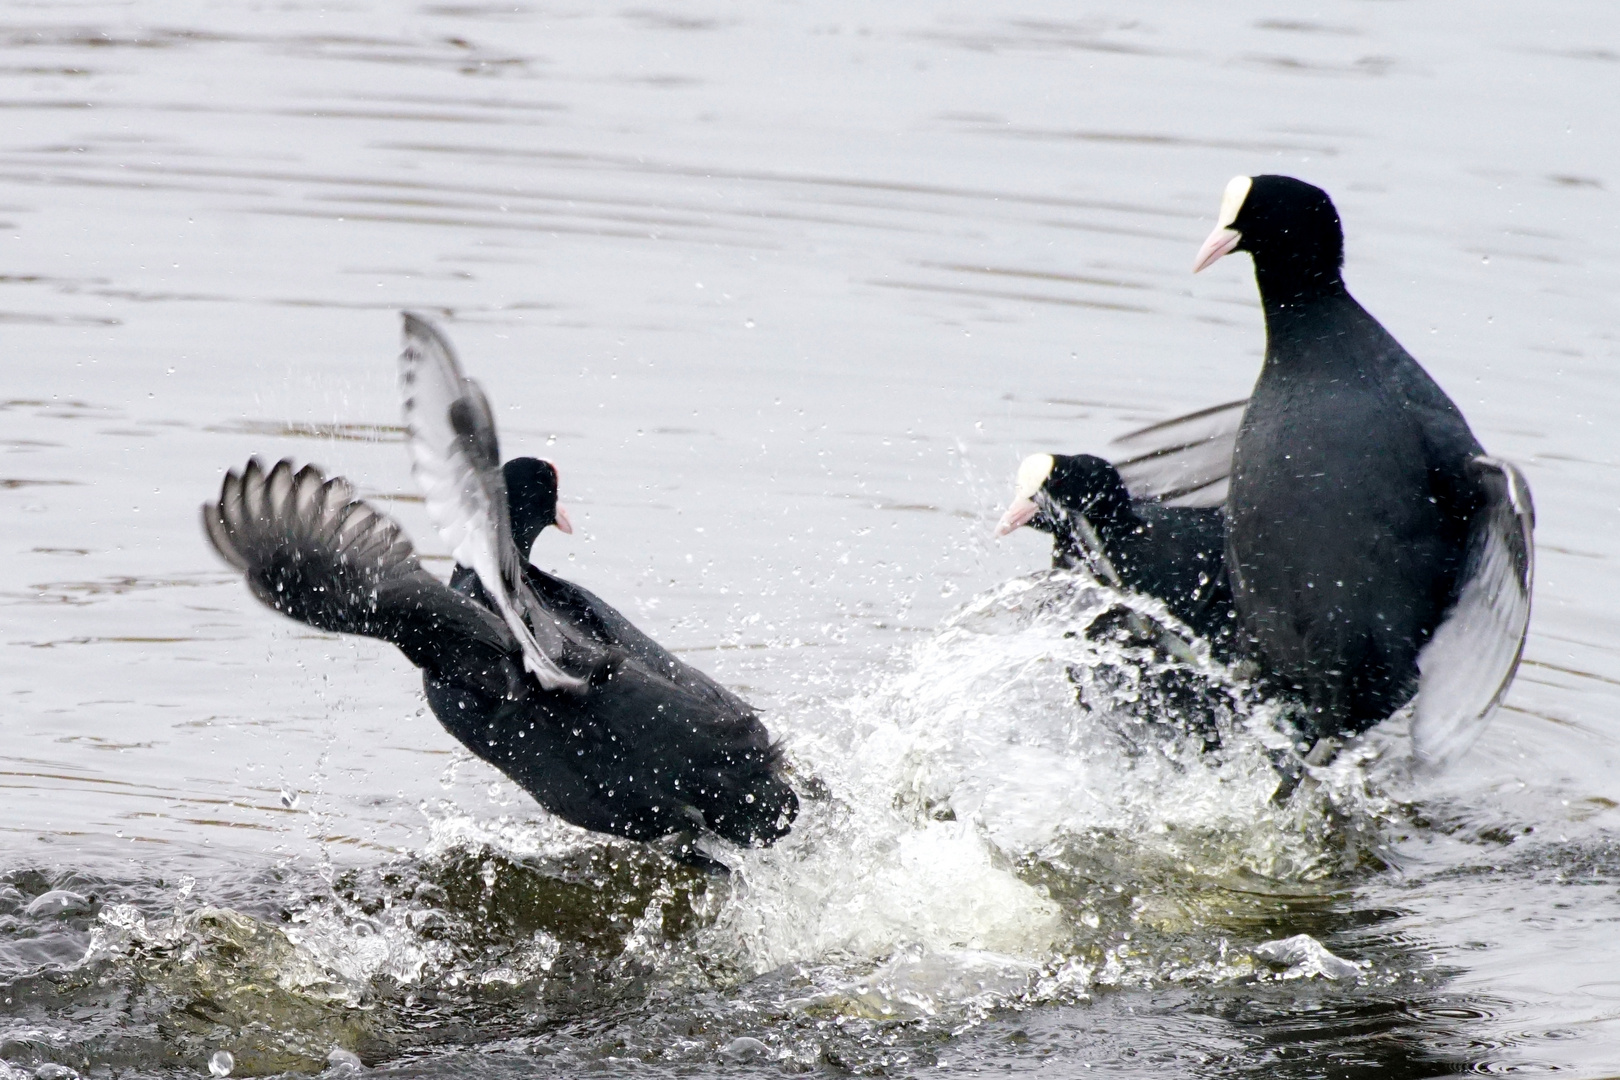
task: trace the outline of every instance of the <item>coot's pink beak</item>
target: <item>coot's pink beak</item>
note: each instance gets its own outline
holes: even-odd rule
[[[572,534],[574,530],[570,520],[562,505],[558,504],[555,509],[554,522],[555,527],[561,532],[565,534]]]
[[[1019,498],[1012,503],[999,521],[994,534],[997,538],[1002,537],[1023,526],[1035,517],[1039,509],[1035,501],[1028,498]]]
[[[1193,272],[1198,273],[1234,250],[1242,238],[1242,234],[1237,230],[1227,227],[1218,227],[1205,240],[1196,257]]]

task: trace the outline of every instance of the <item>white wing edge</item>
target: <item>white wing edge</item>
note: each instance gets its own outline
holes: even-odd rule
[[[1486,507],[1480,511],[1470,537],[1464,583],[1454,607],[1419,655],[1420,680],[1411,732],[1415,757],[1424,768],[1439,770],[1459,759],[1481,734],[1507,692],[1522,657],[1530,616],[1534,569],[1534,510],[1528,485],[1519,469],[1505,461],[1481,455],[1472,461],[1491,497]]]
[[[1247,399],[1210,407],[1142,428],[1114,439],[1111,443],[1130,456],[1116,464],[1131,496],[1175,506],[1214,507],[1225,504],[1233,452]]]
[[[403,317],[403,346],[399,361],[402,398],[413,475],[422,490],[430,519],[457,562],[474,570],[522,648],[525,667],[546,690],[584,688],[584,680],[564,673],[550,653],[562,651],[562,638],[550,616],[527,587],[505,517],[504,487],[498,472],[487,477],[450,419],[451,409],[463,398],[474,397],[480,407],[473,412],[493,425],[480,388],[463,375],[448,340],[428,320],[408,312]],[[520,607],[528,612],[534,629],[524,619]],[[537,639],[543,636],[551,647],[549,651]],[[503,557],[503,547],[510,549],[510,557]]]

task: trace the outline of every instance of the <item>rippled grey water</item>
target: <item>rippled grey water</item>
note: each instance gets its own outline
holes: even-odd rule
[[[759,4],[651,1],[636,5],[17,3],[0,12],[0,522],[0,791],[0,1075],[205,1075],[211,1055],[230,1048],[236,1074],[322,1070],[333,1047],[398,1076],[1033,1071],[1062,1075],[1336,1076],[1620,1070],[1620,661],[1616,661],[1620,276],[1620,12],[1587,4]],[[1266,171],[1298,174],[1332,190],[1347,224],[1349,285],[1452,393],[1489,449],[1524,465],[1539,504],[1540,577],[1526,665],[1488,737],[1444,778],[1379,773],[1310,821],[1281,822],[1246,795],[1245,772],[1114,764],[1081,739],[1052,681],[1018,682],[1059,644],[1023,638],[1019,649],[935,629],[966,599],[1045,561],[1038,537],[987,538],[1019,457],[1034,450],[1095,450],[1134,425],[1245,394],[1263,345],[1247,260],[1187,273],[1229,175]],[[497,404],[507,449],[555,459],[577,534],[543,538],[534,559],[587,585],[761,705],[797,760],[833,788],[782,852],[750,855],[729,884],[705,882],[651,854],[562,829],[455,745],[423,709],[410,665],[387,646],[320,636],[260,610],[203,545],[195,507],[247,454],[290,455],[350,475],[436,553],[400,443],[393,363],[399,307],[438,313]],[[1363,971],[1337,980],[1262,961],[1257,947],[1306,933]]]

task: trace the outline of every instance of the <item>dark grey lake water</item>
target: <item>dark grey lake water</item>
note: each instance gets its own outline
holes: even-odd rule
[[[1620,12],[1600,5],[1310,4],[639,3],[635,6],[117,3],[13,3],[0,16],[0,972],[0,1077],[204,1075],[229,1052],[234,1075],[369,1071],[404,1076],[1041,1073],[1058,1076],[1421,1077],[1478,1071],[1620,1076],[1620,563],[1620,440]],[[1454,396],[1488,449],[1524,467],[1539,506],[1537,601],[1524,668],[1486,738],[1444,776],[1408,776],[1400,731],[1379,735],[1302,809],[1271,808],[1263,756],[1130,755],[1075,709],[1069,671],[1116,663],[1029,614],[1012,579],[1046,563],[1040,537],[988,538],[1024,453],[1094,450],[1134,426],[1246,394],[1264,343],[1247,259],[1188,273],[1230,175],[1294,173],[1332,191],[1348,228],[1348,284]],[[799,772],[829,789],[776,849],[734,853],[724,882],[560,824],[454,743],[424,708],[415,671],[390,646],[320,635],[261,609],[204,544],[195,509],[247,455],[292,456],[350,476],[448,570],[407,471],[393,366],[402,307],[438,316],[495,402],[507,451],[552,457],[578,531],[542,537],[534,561],[586,585],[763,708]]]

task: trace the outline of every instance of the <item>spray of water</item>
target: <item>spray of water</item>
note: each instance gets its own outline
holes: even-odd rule
[[[1110,626],[1174,624],[1155,602],[1117,594],[1080,575],[1052,571],[1011,581],[965,604],[895,672],[837,708],[804,719],[792,747],[799,768],[822,779],[832,796],[809,804],[791,838],[771,849],[735,854],[729,891],[700,942],[746,977],[794,964],[838,962],[822,991],[859,1011],[873,1008],[874,993],[898,1011],[967,1009],[980,1000],[1081,993],[1096,982],[1187,978],[1191,965],[1213,980],[1253,973],[1253,959],[1231,962],[1226,938],[1277,896],[1296,901],[1364,858],[1382,806],[1369,792],[1355,752],[1317,775],[1302,796],[1279,808],[1270,801],[1279,780],[1271,761],[1288,743],[1275,705],[1256,701],[1242,682],[1201,652],[1187,663]]]

